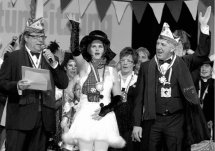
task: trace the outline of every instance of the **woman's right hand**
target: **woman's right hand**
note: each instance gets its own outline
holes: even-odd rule
[[[101,108],[100,108],[96,110],[95,111],[92,115],[92,119],[96,120],[100,120],[102,117],[103,116],[99,116],[99,114],[101,110]]]
[[[136,126],[133,127],[132,135],[131,138],[132,136],[132,141],[136,141],[141,142],[142,134],[142,127]]]

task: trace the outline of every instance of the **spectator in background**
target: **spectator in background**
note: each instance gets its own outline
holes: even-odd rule
[[[134,69],[136,75],[137,73],[138,75],[139,67],[140,69],[140,64],[149,60],[150,56],[150,53],[147,48],[143,47],[139,47],[136,51],[138,55],[138,61],[135,67],[135,71]]]
[[[175,30],[173,34],[174,34],[175,37],[179,37],[180,39],[177,46],[176,45],[176,49],[175,51],[176,55],[181,56],[187,55],[189,54],[193,54],[194,52],[191,48],[191,46],[189,38],[191,37],[186,31],[182,30]]]
[[[198,96],[200,100],[200,104],[204,114],[207,122],[210,127],[214,124],[214,79],[212,79],[212,75],[213,61],[209,61],[209,60],[204,62],[200,69],[200,78],[197,83],[196,87],[198,94]]]
[[[69,83],[68,87],[64,90],[63,91],[63,101],[61,122],[62,134],[67,133],[72,123],[74,115],[76,111],[80,98],[80,88],[79,77],[77,73],[77,66],[75,61],[71,54],[72,53],[65,53],[64,61],[63,61],[62,65],[63,65],[69,79]],[[62,141],[61,148],[69,150],[77,150],[78,147],[74,145],[70,145]]]
[[[1,120],[0,125],[0,150],[3,151],[5,150],[6,132],[5,127],[6,114],[7,102],[7,95],[3,94],[5,93],[0,93],[0,118]],[[15,50],[16,43],[17,37],[15,36],[13,36],[12,41],[5,47],[1,53],[0,62],[0,69],[1,67],[1,66],[4,60],[7,56],[6,54],[11,52]]]
[[[134,106],[135,90],[137,78],[137,76],[134,72],[134,69],[137,62],[138,57],[136,51],[130,47],[126,47],[121,50],[119,57],[120,61],[119,61],[121,68],[122,69],[118,71],[119,77],[121,84],[121,88],[123,99],[122,104],[118,107],[115,110],[115,112],[119,129],[120,135],[124,138],[126,142],[126,146],[124,148],[120,149],[111,149],[111,151],[135,151],[133,147],[133,143],[131,138],[131,134],[133,126],[132,121],[133,123],[133,110]]]

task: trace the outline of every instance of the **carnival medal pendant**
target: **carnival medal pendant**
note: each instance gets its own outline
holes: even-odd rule
[[[167,87],[161,87],[161,97],[163,97],[167,98],[171,97],[171,87],[167,88],[169,87],[165,88]]]
[[[103,89],[103,86],[104,85],[103,82],[97,82],[96,84],[96,88],[99,92],[103,91],[104,87]]]
[[[122,92],[122,98],[123,98],[122,102],[127,102],[127,93],[126,92]]]
[[[159,78],[160,83],[164,85],[165,85],[167,81],[165,76],[163,74],[163,76]]]

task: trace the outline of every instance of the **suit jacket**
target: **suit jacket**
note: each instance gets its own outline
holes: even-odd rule
[[[22,79],[21,67],[23,66],[32,67],[27,50],[23,49],[12,52],[8,56],[5,60],[0,71],[0,91],[8,95],[8,99],[6,123],[6,128],[8,129],[25,130],[29,130],[33,129],[36,123],[37,118],[39,110],[39,99],[38,94],[41,94],[42,98],[41,106],[42,118],[44,126],[47,131],[55,131],[55,86],[61,89],[65,89],[68,84],[68,78],[63,68],[59,65],[54,69],[51,68],[45,60],[43,56],[41,62],[41,68],[46,69],[50,71],[50,76],[52,89],[47,91],[25,90],[23,91],[22,95],[18,95],[17,85],[18,81]]]
[[[141,64],[140,71],[138,77],[136,89],[136,94],[134,112],[134,126],[140,126],[141,124],[142,119],[143,115],[144,95],[147,95],[145,94],[144,93],[144,89],[146,86],[146,82],[148,79],[148,69],[150,61],[149,61]],[[190,71],[192,71],[198,68],[207,58],[210,52],[210,35],[206,35],[202,33],[200,35],[199,44],[194,54],[190,55],[183,56],[182,58],[186,64]],[[173,72],[174,74],[174,71]]]

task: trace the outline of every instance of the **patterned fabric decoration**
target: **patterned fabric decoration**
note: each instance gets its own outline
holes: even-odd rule
[[[171,31],[169,26],[168,23],[165,22],[163,25],[162,30],[160,34],[160,37],[168,40],[172,42],[173,43],[177,44],[179,40],[179,38],[175,38],[172,32]]]
[[[44,33],[44,18],[40,17],[42,18],[34,19],[28,19],[28,21],[26,23],[25,30],[23,31],[33,32],[40,33]]]
[[[100,92],[96,90],[96,82],[97,82],[92,68],[91,67],[91,71],[88,76],[88,77],[84,83],[83,85],[82,92],[82,93],[87,95],[88,97],[88,101],[91,102],[99,102],[99,100]],[[98,75],[98,71],[95,67],[96,74]]]

